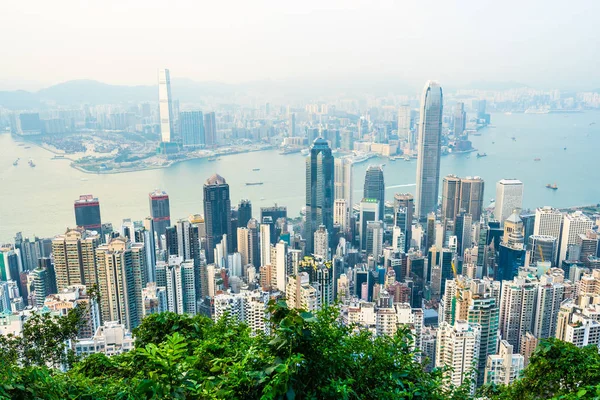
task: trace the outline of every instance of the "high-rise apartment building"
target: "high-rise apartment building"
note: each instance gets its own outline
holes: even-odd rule
[[[287,218],[287,206],[279,206],[276,204],[273,206],[260,208],[260,223],[268,225],[270,230],[270,243],[274,245],[279,241],[279,235],[281,232],[278,233],[277,228],[277,221],[281,219],[286,220]]]
[[[398,135],[399,139],[408,142],[410,141],[411,127],[411,110],[410,105],[400,105],[398,112]]]
[[[305,235],[307,252],[311,254],[314,250],[314,233],[320,225],[325,225],[328,232],[333,232],[333,214],[334,192],[334,158],[326,141],[321,138],[317,138],[313,143],[310,150],[310,154],[306,159],[306,212]]]
[[[383,232],[384,234],[383,223],[380,221],[367,221],[366,236],[366,255],[375,257],[375,259],[383,253]]]
[[[513,346],[509,344],[505,339],[500,341],[499,351],[497,355],[488,355],[485,370],[485,384],[504,385],[508,385],[520,378],[520,374],[524,367],[524,356],[513,351]]]
[[[562,229],[558,259],[558,265],[561,265],[563,260],[570,260],[574,257],[570,252],[571,246],[578,245],[579,235],[584,234],[593,227],[593,221],[580,211],[576,211],[573,213],[564,215]],[[579,259],[578,254],[575,260]]]
[[[99,200],[90,194],[91,195],[81,195],[79,199],[74,201],[74,206],[76,226],[84,228],[85,230],[96,231],[101,234],[102,226],[100,210]]]
[[[348,208],[351,208],[353,204],[352,188],[353,170],[353,164],[350,158],[336,158],[334,161],[334,199],[345,199]]]
[[[216,245],[220,243],[224,234],[231,238],[231,227],[230,223],[231,211],[229,186],[226,182],[224,178],[217,174],[215,174],[208,179],[204,185],[204,213],[206,229],[206,255],[207,263],[211,264],[215,262],[214,251]],[[229,253],[233,252],[231,247],[233,242],[229,239],[227,251]]]
[[[170,216],[170,209],[169,196],[165,191],[157,189],[149,194],[150,217],[152,218],[154,230],[159,246],[162,246],[162,235],[165,235],[166,228],[171,225]]]
[[[145,271],[145,252],[143,243],[131,243],[128,239],[121,237],[113,238],[108,244],[97,247],[95,254],[98,273],[98,284],[100,295],[100,305],[102,321],[120,321],[130,330],[140,325],[143,315],[142,289],[146,286]]]
[[[157,263],[157,276],[159,276],[161,282],[156,282],[160,285],[164,285],[166,289],[167,301],[167,306],[169,311],[179,314],[188,314],[195,315],[197,311],[196,286],[194,275],[194,266],[192,261],[183,261],[182,257],[176,256],[169,256],[168,263],[162,262]]]
[[[376,199],[379,203],[379,219],[384,221],[385,199],[385,187],[383,169],[380,165],[372,165],[368,167],[365,175],[364,188],[364,193],[363,198],[369,198]]]
[[[327,230],[324,225],[321,225],[318,230],[314,234],[314,248],[313,255],[321,257],[324,259],[329,259],[329,234]]]
[[[522,209],[523,197],[523,184],[520,180],[514,179],[502,179],[496,183],[496,193],[494,214],[494,218],[503,224],[505,219],[511,215],[515,209]]]
[[[479,355],[480,327],[476,324],[472,324],[463,320],[457,320],[453,326],[445,322],[441,323],[437,332],[436,354],[435,361],[436,367],[449,367],[445,374],[448,383],[456,387],[461,385],[466,379],[471,379],[471,392],[474,393],[476,373],[475,369],[478,363]]]
[[[516,349],[521,349],[521,340],[524,335],[532,330],[535,311],[535,303],[537,291],[537,283],[523,278],[516,278],[512,281],[503,281],[502,286],[500,309],[500,331],[503,338]]]
[[[380,220],[379,211],[379,207],[377,199],[363,198],[360,204],[360,213],[359,217],[360,221],[359,236],[360,250],[366,250],[367,246],[367,228],[368,222]]]
[[[342,232],[346,231],[348,227],[348,206],[345,199],[336,198],[334,201],[334,225],[339,225]]]
[[[59,292],[71,285],[86,285],[90,286],[99,283],[95,257],[95,252],[100,243],[100,237],[86,231],[73,229],[68,231],[63,235],[59,235],[52,240],[52,252],[54,260],[57,288]]]
[[[288,276],[286,288],[286,300],[288,307],[292,308],[301,309],[310,312],[315,312],[319,310],[321,306],[319,302],[318,290],[310,284],[309,274],[306,272],[300,272],[295,276]]]
[[[415,199],[415,214],[419,220],[426,217],[428,213],[436,211],[438,200],[440,165],[442,120],[443,114],[443,97],[441,85],[434,81],[428,81],[424,88],[421,100],[419,128],[417,168]]]
[[[179,114],[179,130],[183,146],[190,147],[197,147],[205,144],[204,121],[202,111],[186,111]]]
[[[167,143],[173,141],[174,137],[174,119],[172,101],[170,79],[170,73],[168,69],[159,69],[158,74],[159,100],[159,111],[161,134],[162,142]]]

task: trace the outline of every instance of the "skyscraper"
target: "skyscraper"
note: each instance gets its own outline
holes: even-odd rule
[[[91,195],[81,195],[79,199],[74,201],[74,206],[76,225],[85,229],[85,230],[96,231],[101,234],[102,225],[100,211],[99,200],[90,194]]]
[[[260,224],[269,224],[270,234],[270,243],[274,245],[278,243],[279,239],[279,235],[277,232],[277,226],[276,221],[281,218],[287,219],[287,206],[278,206],[276,203],[274,206],[268,207],[261,207],[260,212]]]
[[[364,192],[363,197],[377,199],[379,203],[379,219],[384,220],[385,185],[384,180],[383,167],[372,165],[368,167],[365,175]]]
[[[460,178],[455,175],[448,175],[443,178],[441,212],[443,220],[453,220],[461,209],[472,215],[473,221],[479,221],[483,208],[484,182],[482,178],[478,177],[472,177]]]
[[[174,134],[174,120],[172,102],[170,80],[170,74],[168,69],[159,69],[158,74],[159,100],[159,111],[162,143],[167,143],[172,141]]]
[[[230,216],[231,211],[229,185],[226,182],[224,178],[217,174],[215,174],[208,179],[204,185],[204,211],[206,230],[206,253],[207,263],[211,264],[214,263],[214,252],[215,246],[221,242],[223,235],[231,236]],[[232,241],[228,239],[228,246],[227,253],[233,252],[231,248]]]
[[[164,191],[158,189],[149,194],[150,215],[153,220],[153,224],[157,239],[160,247],[162,243],[161,236],[165,234],[165,229],[171,225],[170,216],[170,207],[168,194]]]
[[[453,132],[456,137],[461,136],[465,130],[466,126],[466,114],[464,110],[464,103],[458,102],[455,107],[453,117]]]
[[[216,122],[216,116],[214,112],[211,112],[204,114],[204,123],[205,143],[207,147],[211,147],[217,145]]]
[[[399,139],[405,141],[409,142],[410,138],[411,124],[411,109],[409,105],[401,105],[398,111],[398,135]]]
[[[438,198],[440,166],[442,121],[443,111],[443,98],[442,89],[438,82],[432,81],[428,81],[424,88],[421,100],[418,143],[417,174],[416,181],[415,204],[415,214],[419,220],[426,217],[428,213],[436,211]]]
[[[558,265],[561,265],[563,260],[569,260],[573,259],[573,255],[570,252],[571,246],[578,244],[579,235],[584,234],[592,227],[593,221],[579,210],[573,213],[564,215],[558,260]]]
[[[347,158],[336,158],[334,162],[335,166],[334,179],[334,199],[345,199],[347,207],[351,208],[353,206],[352,201],[352,187],[353,165],[351,159]]]
[[[412,231],[412,223],[414,212],[414,199],[412,194],[408,193],[398,193],[394,195],[394,225],[400,228],[404,236],[405,244],[404,252],[408,253],[408,249],[411,247]]]
[[[496,194],[494,214],[494,218],[503,224],[505,219],[509,217],[515,209],[522,209],[523,195],[523,184],[520,180],[514,179],[502,179],[496,183]]]
[[[545,235],[552,236],[558,239],[560,236],[561,228],[563,220],[563,214],[560,210],[547,206],[536,208],[533,235]]]
[[[442,192],[441,215],[442,221],[448,219],[453,220],[459,212],[460,204],[460,187],[461,179],[455,175],[448,175],[443,178]]]
[[[334,158],[327,142],[322,138],[318,138],[314,141],[310,150],[310,154],[306,159],[306,212],[305,235],[307,252],[312,254],[314,245],[314,233],[320,225],[325,225],[328,232],[333,232],[333,214],[334,192]]]
[[[187,111],[179,113],[179,130],[182,140],[183,146],[195,147],[206,144],[205,143],[204,124],[202,111]]]
[[[379,212],[379,207],[377,199],[364,198],[360,204],[360,227],[359,234],[360,250],[367,250],[367,228],[368,222],[376,221],[380,221]]]
[[[246,199],[241,199],[238,205],[238,227],[247,227],[248,222],[252,217],[252,206],[251,201]]]

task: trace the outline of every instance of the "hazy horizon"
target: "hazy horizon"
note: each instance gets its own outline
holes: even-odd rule
[[[370,82],[383,76],[420,87],[427,79],[437,79],[445,85],[459,86],[477,81],[501,82],[514,81],[534,87],[589,90],[600,87],[600,74],[596,69],[600,56],[600,37],[595,31],[594,19],[600,10],[600,3],[589,1],[577,2],[576,7],[555,1],[507,2],[490,4],[469,0],[457,7],[446,2],[425,5],[387,1],[331,1],[324,3],[311,0],[296,5],[273,1],[247,2],[234,1],[204,4],[185,0],[171,3],[135,0],[100,2],[84,6],[75,1],[51,2],[36,0],[31,2],[8,2],[0,19],[0,34],[6,38],[3,48],[6,55],[0,68],[0,88],[34,90],[70,80],[89,79],[120,85],[155,85],[158,68],[169,67],[174,78],[186,78],[200,82],[247,83],[259,81],[348,80]]]

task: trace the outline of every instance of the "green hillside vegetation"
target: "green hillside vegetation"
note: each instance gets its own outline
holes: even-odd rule
[[[314,314],[288,309],[283,301],[270,304],[272,334],[252,336],[248,327],[226,319],[216,322],[201,316],[189,316],[167,313],[151,315],[134,332],[137,346],[130,353],[109,357],[99,353],[78,361],[63,345],[64,340],[75,337],[81,315],[74,312],[65,317],[53,317],[47,314],[29,318],[21,338],[0,337],[0,398],[25,399],[332,399],[469,399],[468,385],[450,390],[443,389],[442,369],[424,373],[423,366],[416,362],[409,332],[401,329],[394,337],[376,337],[365,331],[357,333],[340,323],[338,310],[333,307]],[[485,387],[479,391],[490,398],[515,399],[559,398],[564,399],[595,398],[600,392],[600,359],[596,348],[582,349],[554,340],[541,343],[521,381],[509,387]],[[60,366],[69,366],[67,372],[61,372]]]

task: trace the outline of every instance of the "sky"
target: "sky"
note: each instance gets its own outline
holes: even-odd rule
[[[427,1],[405,0],[304,0],[300,1],[244,0],[237,1],[149,0],[55,1],[54,0],[3,1],[0,17],[0,87],[13,89],[45,86],[73,79],[93,79],[113,84],[146,85],[156,83],[158,68],[168,67],[173,77],[230,83],[267,80],[316,80],[341,79],[364,80],[386,77],[412,83],[435,79],[447,84],[460,85],[475,81],[514,81],[541,88],[590,89],[600,88],[600,37],[597,26],[600,4],[597,0],[564,1],[548,0],[465,0]]]

